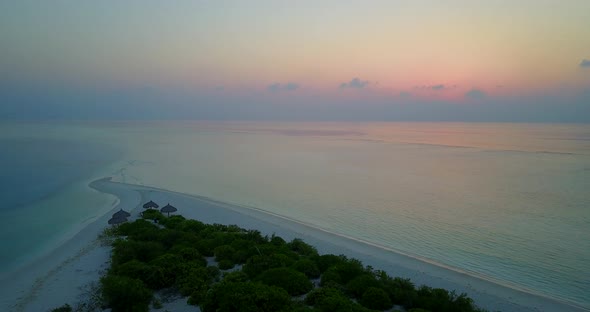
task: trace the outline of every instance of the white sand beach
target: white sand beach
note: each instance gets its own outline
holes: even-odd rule
[[[156,188],[113,182],[108,178],[93,181],[90,186],[98,191],[112,194],[120,198],[110,213],[99,218],[61,246],[29,266],[2,277],[0,281],[0,311],[46,311],[67,303],[74,307],[79,302],[84,301],[109,264],[110,249],[100,244],[97,237],[106,226],[111,214],[122,208],[132,213],[131,219],[137,218],[143,210],[142,204],[150,199],[161,205],[169,203],[178,208],[178,212],[187,218],[194,218],[206,223],[235,224],[243,228],[260,230],[263,234],[276,234],[286,239],[300,238],[317,248],[320,253],[344,254],[360,260],[366,265],[386,271],[389,275],[410,278],[417,285],[423,284],[467,293],[478,305],[491,311],[588,311],[582,308],[574,307],[551,299],[506,287],[489,281],[445,268],[372,245],[334,234],[256,209],[223,203],[208,198],[183,194]],[[164,306],[173,311],[195,311],[195,307],[175,301],[174,306]]]

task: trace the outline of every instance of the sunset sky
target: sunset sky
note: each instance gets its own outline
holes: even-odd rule
[[[26,1],[0,2],[0,119],[88,118],[239,119],[524,121],[590,122],[590,0],[452,1],[276,1]]]

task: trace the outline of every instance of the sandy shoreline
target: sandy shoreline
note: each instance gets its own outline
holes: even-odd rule
[[[115,195],[119,198],[118,204],[108,213],[89,225],[71,239],[43,258],[24,268],[2,278],[0,282],[0,311],[44,311],[68,303],[73,306],[88,295],[88,290],[92,283],[96,283],[104,270],[108,268],[110,249],[101,245],[96,239],[98,235],[106,226],[111,214],[121,208],[131,212],[133,217],[137,217],[142,210],[141,204],[150,199],[162,205],[170,203],[179,208],[179,213],[188,218],[194,218],[206,223],[235,224],[246,229],[256,229],[265,234],[277,234],[288,240],[294,238],[301,238],[316,247],[320,253],[343,254],[361,260],[364,264],[386,271],[389,275],[410,278],[417,285],[423,284],[467,293],[478,305],[491,311],[589,311],[584,309],[571,306],[548,298],[516,290],[468,275],[441,267],[374,246],[327,232],[278,216],[254,209],[227,204],[203,197],[195,196],[149,187],[113,182],[108,178],[93,181],[90,186],[98,191]]]

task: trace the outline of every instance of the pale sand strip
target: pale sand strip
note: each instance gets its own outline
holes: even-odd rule
[[[108,178],[95,181],[90,186],[100,191],[112,194],[119,198],[120,202],[112,211],[87,227],[66,243],[47,256],[29,267],[3,279],[0,284],[0,311],[46,311],[51,308],[67,303],[75,305],[85,293],[85,287],[93,282],[97,282],[101,273],[108,267],[109,249],[101,246],[96,241],[97,236],[105,226],[111,214],[121,208],[131,212],[135,219],[142,210],[141,204],[151,199],[163,206],[168,202],[177,207],[183,216],[207,223],[235,224],[243,228],[260,230],[263,234],[276,234],[286,239],[301,238],[316,247],[320,253],[344,254],[360,260],[365,264],[385,271],[390,275],[411,278],[414,283],[455,290],[459,293],[465,292],[481,306],[492,311],[588,311],[547,298],[512,289],[465,274],[444,268],[371,245],[327,232],[278,216],[255,209],[222,203],[208,198],[183,194],[155,188],[112,182]],[[176,303],[175,311],[184,305]]]

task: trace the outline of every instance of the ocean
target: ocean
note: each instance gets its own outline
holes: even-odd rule
[[[117,181],[158,187],[268,211],[319,228],[509,286],[590,308],[590,205],[590,125],[561,124],[454,123],[185,122],[56,122],[0,123],[0,192],[1,242],[0,273],[5,273],[29,263],[69,238],[86,225],[110,210],[116,199],[88,188],[86,184],[95,179],[111,175]]]

